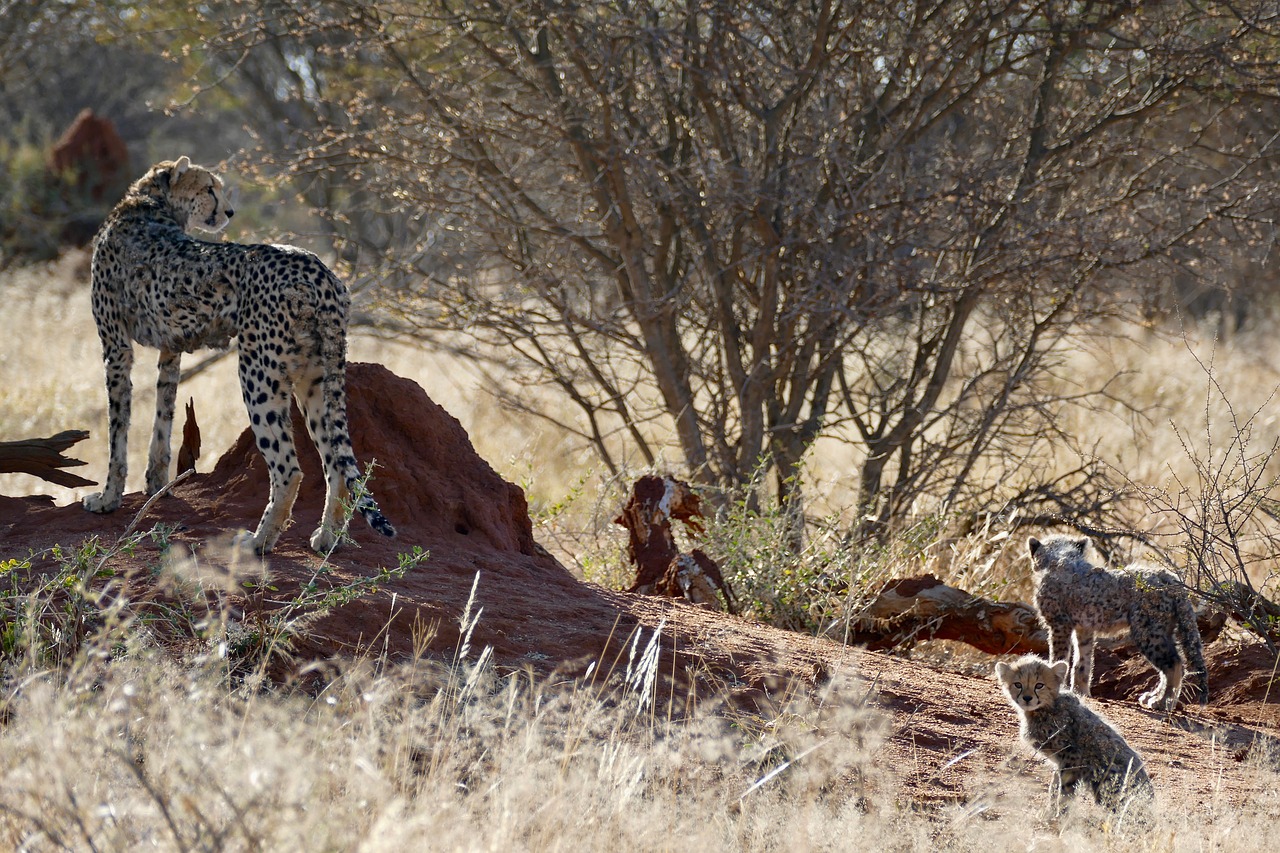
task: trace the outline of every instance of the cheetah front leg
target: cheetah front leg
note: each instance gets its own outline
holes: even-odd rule
[[[1081,778],[1078,770],[1071,768],[1056,768],[1050,783],[1050,802],[1049,813],[1051,817],[1058,818],[1064,815],[1070,803],[1076,798]]]
[[[1070,661],[1071,655],[1072,634],[1074,626],[1069,618],[1062,618],[1055,615],[1051,616],[1046,615],[1045,620],[1048,636],[1048,651],[1050,663],[1062,660]]]
[[[119,508],[124,491],[128,467],[127,446],[131,409],[133,350],[129,339],[110,340],[103,338],[103,344],[108,400],[108,428],[109,462],[106,481],[102,491],[85,496],[82,503],[85,509],[97,513],[109,513]]]
[[[1073,633],[1074,659],[1074,665],[1071,677],[1071,686],[1073,691],[1079,695],[1087,697],[1091,695],[1091,684],[1093,668],[1095,641],[1095,632],[1076,626]]]
[[[148,494],[155,494],[168,483],[171,453],[171,438],[177,391],[179,382],[181,353],[161,350],[158,365],[158,375],[156,387],[156,412],[146,477],[146,489]]]

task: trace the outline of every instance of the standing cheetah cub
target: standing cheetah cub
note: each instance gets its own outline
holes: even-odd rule
[[[160,349],[156,415],[146,474],[146,491],[156,493],[169,479],[171,429],[182,354],[203,347],[225,347],[238,337],[240,386],[258,448],[271,477],[268,502],[257,529],[247,541],[260,554],[271,550],[288,521],[302,480],[291,429],[290,396],[296,397],[324,466],[327,487],[323,516],[310,541],[314,550],[325,554],[337,544],[343,519],[342,500],[349,498],[373,529],[389,538],[396,532],[359,483],[360,474],[348,433],[345,378],[349,294],[344,284],[313,253],[287,246],[204,241],[189,235],[188,230],[220,231],[232,216],[219,177],[185,157],[156,164],[130,187],[124,199],[112,210],[95,239],[92,263],[92,308],[103,350],[108,394],[109,466],[104,491],[84,497],[84,508],[102,514],[119,508],[125,484],[134,341]]]
[[[1081,786],[1087,786],[1099,804],[1118,813],[1131,809],[1138,815],[1148,812],[1154,797],[1154,790],[1140,757],[1111,724],[1072,693],[1061,688],[1069,670],[1065,660],[1051,664],[1034,655],[1027,655],[1011,663],[997,662],[994,673],[1020,718],[1020,730],[1022,739],[1055,766],[1060,790],[1065,796],[1074,796]]]
[[[1139,699],[1143,707],[1173,710],[1180,697],[1183,679],[1188,666],[1196,677],[1202,706],[1208,702],[1208,678],[1203,656],[1203,647],[1191,602],[1180,580],[1171,572],[1139,564],[1115,570],[1092,564],[1087,557],[1089,538],[1053,534],[1042,541],[1030,537],[1028,544],[1033,564],[1034,602],[1049,633],[1049,660],[1069,660],[1074,648],[1074,663],[1070,687],[1081,696],[1090,696],[1095,634],[1120,634],[1127,628],[1136,647],[1159,672],[1159,684]]]

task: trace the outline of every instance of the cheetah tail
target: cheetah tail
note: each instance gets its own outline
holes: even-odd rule
[[[359,498],[354,509],[361,514],[372,529],[383,536],[393,538],[397,535],[394,527],[382,514],[373,498],[366,494]]]

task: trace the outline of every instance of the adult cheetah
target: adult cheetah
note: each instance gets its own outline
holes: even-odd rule
[[[185,157],[156,164],[134,184],[110,214],[95,239],[92,263],[92,307],[103,349],[108,396],[109,470],[104,490],[84,498],[85,509],[101,513],[115,511],[121,502],[127,471],[127,437],[130,418],[133,341],[160,349],[156,415],[146,475],[146,492],[155,494],[168,480],[171,433],[181,354],[203,347],[226,347],[234,336],[239,338],[239,377],[254,436],[270,472],[270,497],[257,529],[247,540],[259,554],[270,551],[288,522],[301,480],[289,409],[291,391],[297,399],[326,470],[326,499],[322,519],[309,541],[316,552],[327,553],[335,546],[342,518],[342,500],[358,493],[355,508],[377,532],[390,537],[396,533],[369,495],[356,491],[359,471],[350,442],[346,414],[345,357],[349,295],[343,283],[312,253],[289,246],[204,241],[188,235],[188,230],[221,231],[232,216],[219,177]]]

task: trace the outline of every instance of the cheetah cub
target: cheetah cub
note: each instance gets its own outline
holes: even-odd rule
[[[1154,790],[1140,757],[1110,723],[1062,686],[1069,669],[1065,660],[1051,664],[1034,655],[1027,655],[1011,663],[997,662],[995,674],[1009,701],[1018,712],[1022,739],[1055,766],[1060,790],[1066,797],[1074,796],[1082,786],[1088,787],[1099,804],[1121,814],[1129,811],[1135,815],[1147,813],[1154,797]]]
[[[1080,696],[1090,696],[1095,634],[1120,634],[1127,628],[1136,647],[1160,673],[1156,688],[1140,696],[1143,707],[1173,710],[1180,698],[1183,679],[1188,664],[1196,677],[1202,706],[1208,702],[1208,682],[1201,639],[1190,599],[1180,580],[1173,573],[1150,566],[1135,565],[1115,570],[1092,564],[1087,557],[1089,538],[1053,534],[1042,541],[1031,537],[1028,542],[1033,565],[1034,603],[1048,629],[1050,661],[1070,660],[1069,642],[1075,651],[1070,687]]]

